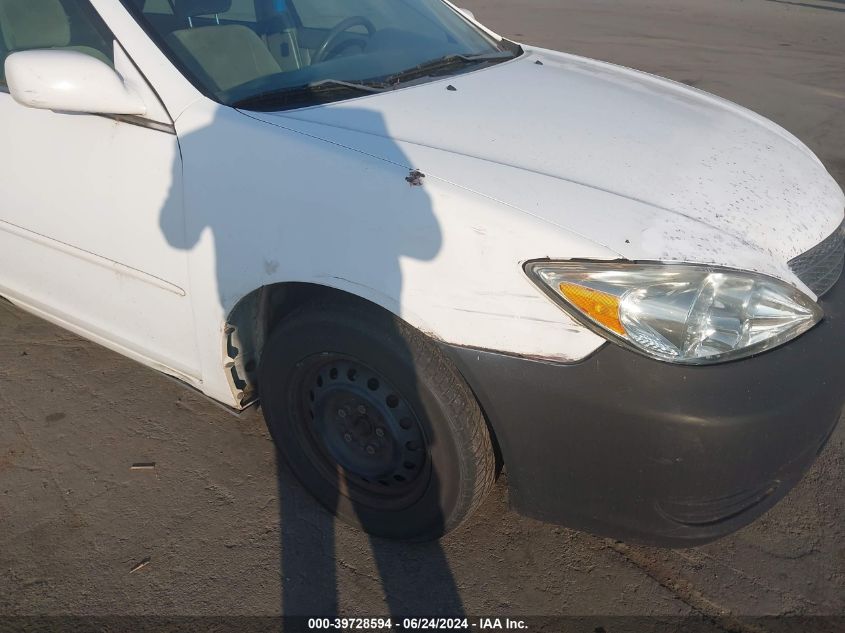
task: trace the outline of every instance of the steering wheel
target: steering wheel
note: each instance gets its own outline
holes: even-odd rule
[[[371,37],[376,31],[374,24],[368,18],[361,16],[353,16],[339,22],[336,26],[331,29],[312,58],[312,64],[323,62],[329,57],[329,54],[335,52],[335,43],[339,36],[350,29],[356,26],[363,26]]]

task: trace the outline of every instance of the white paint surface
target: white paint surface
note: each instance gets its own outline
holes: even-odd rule
[[[485,70],[341,103],[275,114],[242,113],[205,99],[177,71],[115,0],[94,0],[139,73],[124,63],[123,79],[152,106],[147,118],[174,124],[178,136],[89,114],[74,115],[27,108],[0,92],[0,134],[13,150],[0,154],[0,170],[9,185],[0,188],[0,291],[25,307],[163,371],[182,377],[225,404],[236,404],[223,369],[222,331],[227,315],[242,297],[265,284],[289,281],[317,283],[352,292],[389,309],[423,331],[451,343],[566,361],[580,360],[605,343],[555,306],[526,279],[520,264],[536,258],[630,259],[717,264],[771,274],[808,291],[787,267],[788,260],[826,238],[842,220],[845,197],[808,148],[774,124],[735,105],[681,85],[611,65],[533,48],[524,57]],[[426,174],[419,188],[405,181],[411,168]]]

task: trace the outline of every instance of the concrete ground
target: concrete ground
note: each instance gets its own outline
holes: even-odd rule
[[[506,480],[503,476],[478,515],[440,544],[409,546],[377,542],[332,521],[279,466],[259,412],[253,411],[238,419],[172,381],[0,302],[0,614],[165,615],[258,615],[315,613],[336,606],[346,615],[439,614],[650,616],[705,614],[714,630],[769,630],[777,622],[740,622],[740,615],[845,615],[845,427],[841,424],[818,463],[794,492],[755,524],[715,544],[683,551],[658,551],[611,542],[520,517],[508,510]],[[514,39],[612,61],[674,78],[747,105],[790,129],[816,151],[843,186],[845,178],[845,1],[829,0],[461,0],[482,21]],[[133,464],[155,462],[155,468],[131,468]]]

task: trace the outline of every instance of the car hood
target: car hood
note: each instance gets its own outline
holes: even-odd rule
[[[421,171],[428,177],[445,180],[584,236],[629,259],[676,260],[741,267],[789,277],[785,263],[829,236],[842,223],[845,196],[818,160],[798,139],[768,120],[723,99],[665,79],[601,62],[538,49],[528,49],[520,58],[488,68],[395,91],[327,105],[279,113],[248,113],[253,117]]]

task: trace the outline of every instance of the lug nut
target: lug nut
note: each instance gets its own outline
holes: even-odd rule
[[[377,437],[382,438],[383,438],[385,434],[384,429],[380,428],[376,428],[375,433]]]
[[[357,409],[358,413],[363,414],[361,415],[366,414],[367,411],[365,406],[363,405],[358,405]]]
[[[351,442],[353,438],[351,434],[349,433],[347,433],[343,435],[345,442],[349,443]]]
[[[372,445],[368,445],[366,448],[366,452],[370,455],[374,455],[376,451],[375,447]]]
[[[347,412],[343,409],[339,409],[337,412],[338,417],[343,418],[344,418],[347,416]]]

